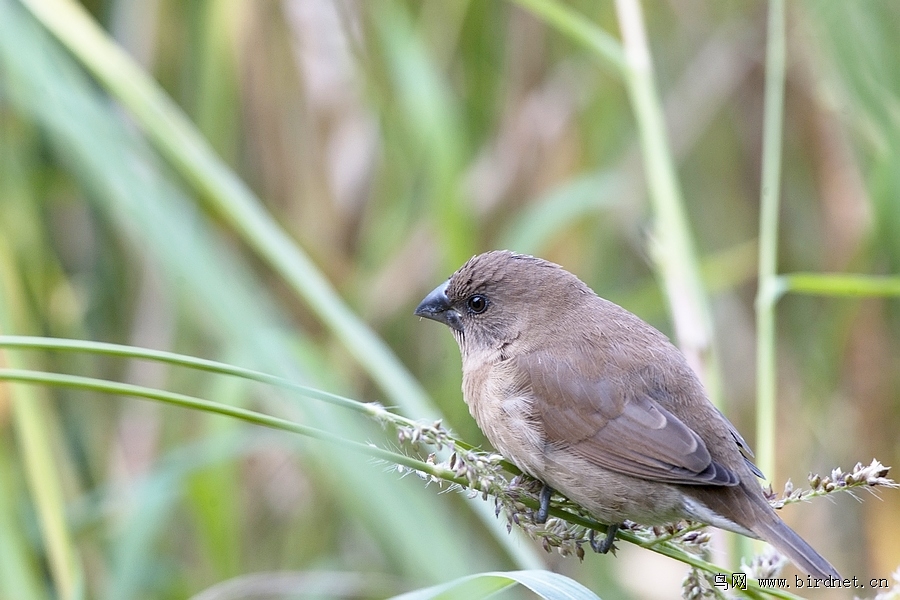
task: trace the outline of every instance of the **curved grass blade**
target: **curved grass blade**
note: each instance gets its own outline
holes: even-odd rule
[[[94,354],[152,361],[250,380],[298,393],[303,396],[322,401],[363,414],[380,422],[388,421],[397,426],[416,426],[416,421],[390,411],[377,403],[360,401],[300,384],[283,377],[248,368],[212,360],[176,353],[113,343],[32,336],[0,335],[0,347],[26,349],[40,349]],[[451,438],[456,446],[465,450],[473,450],[474,446],[455,438]]]
[[[598,596],[582,585],[567,577],[550,571],[528,570],[529,571],[490,572],[475,574],[459,578],[453,581],[396,596],[390,600],[433,600],[470,599],[476,600],[488,597],[504,589],[517,585],[524,586],[542,598],[549,600],[601,600]]]
[[[348,449],[379,459],[388,461],[446,479],[465,485],[466,481],[422,461],[372,445],[344,438],[326,431],[285,419],[246,409],[227,405],[183,394],[154,389],[138,385],[115,382],[89,377],[52,373],[22,369],[5,369],[0,369],[0,381],[12,381],[134,397],[151,400],[182,407],[239,419],[251,424],[299,434],[336,444]]]

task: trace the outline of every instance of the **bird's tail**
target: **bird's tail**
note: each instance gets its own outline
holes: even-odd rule
[[[767,515],[759,515],[752,529],[761,538],[772,545],[794,563],[801,570],[814,577],[823,578],[835,578],[840,579],[840,575],[832,565],[786,524],[776,515],[772,509],[767,507]]]
[[[743,481],[734,487],[697,490],[694,496],[714,512],[737,526],[732,528],[725,524],[714,523],[714,525],[746,535],[749,533],[769,543],[788,558],[801,570],[812,576],[820,578],[841,578],[833,566],[781,520],[765,498],[758,484]]]

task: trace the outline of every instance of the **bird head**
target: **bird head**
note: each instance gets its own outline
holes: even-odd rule
[[[448,279],[426,296],[416,309],[414,314],[443,323],[450,327],[462,348],[497,349],[517,341],[523,331],[535,332],[552,329],[565,319],[570,310],[587,296],[593,294],[586,285],[558,265],[542,259],[506,251],[492,251],[472,257]]]

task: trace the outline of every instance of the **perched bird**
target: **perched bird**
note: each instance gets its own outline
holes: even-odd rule
[[[421,302],[414,314],[448,324],[459,344],[462,360],[464,401],[491,444],[519,469],[544,483],[538,520],[546,519],[552,488],[579,504],[598,520],[609,525],[606,539],[592,546],[603,553],[611,547],[617,526],[626,520],[654,526],[687,518],[769,542],[806,573],[818,577],[840,577],[833,567],[774,513],[756,477],[762,475],[746,456],[750,450],[736,429],[710,401],[682,353],[660,332],[624,308],[597,296],[586,284],[560,266],[538,258],[505,251],[493,251],[473,257]]]

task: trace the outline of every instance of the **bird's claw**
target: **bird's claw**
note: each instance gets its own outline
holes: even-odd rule
[[[536,523],[541,524],[545,523],[549,515],[550,504],[550,500],[553,490],[550,486],[544,484],[541,490],[539,497],[540,504],[537,512],[535,515],[534,519]]]
[[[616,533],[619,527],[618,524],[612,524],[607,526],[607,530],[605,538],[599,542],[595,538],[595,530],[591,530],[589,534],[589,542],[592,549],[596,552],[601,554],[605,554],[612,550],[614,555],[616,550],[615,543],[614,545]]]

